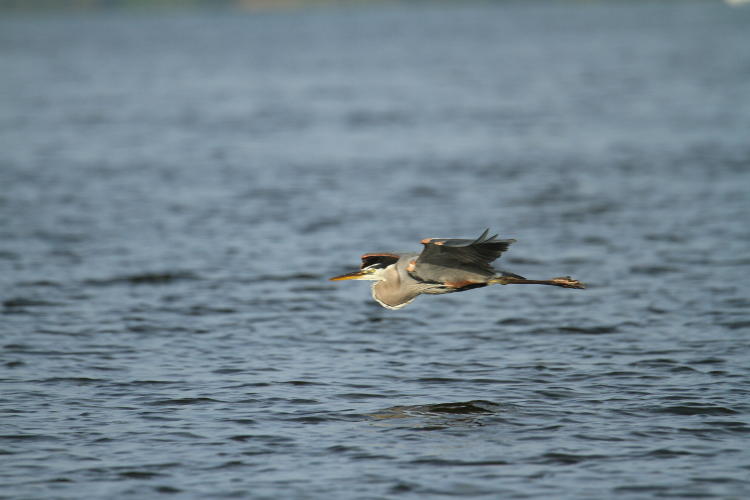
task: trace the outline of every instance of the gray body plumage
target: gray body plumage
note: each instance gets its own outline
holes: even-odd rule
[[[371,289],[373,298],[384,307],[391,309],[398,309],[407,305],[413,301],[419,295],[425,293],[446,293],[442,292],[429,291],[435,289],[435,285],[421,282],[410,276],[406,269],[409,264],[413,259],[417,258],[419,254],[414,253],[400,254],[398,261],[384,268],[383,273],[384,279],[373,282]]]

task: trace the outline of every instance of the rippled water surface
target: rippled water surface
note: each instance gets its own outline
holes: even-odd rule
[[[266,498],[707,498],[740,499],[750,495],[750,288],[749,284],[750,93],[749,10],[716,2],[508,3],[384,4],[257,13],[213,12],[6,14],[0,20],[0,461],[1,498]],[[502,286],[437,297],[421,297],[402,311],[386,311],[372,301],[366,283],[326,281],[329,276],[352,270],[365,251],[417,249],[423,237],[473,237],[487,227],[518,240],[502,260],[504,268],[535,279],[569,274],[589,284],[588,290]]]

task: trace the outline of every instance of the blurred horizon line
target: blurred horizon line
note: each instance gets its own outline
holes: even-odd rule
[[[128,9],[134,8],[138,9],[189,8],[193,7],[210,8],[232,8],[248,10],[286,9],[291,8],[337,4],[359,4],[381,2],[394,0],[0,0],[0,10],[13,10],[22,11],[45,10]]]
[[[154,9],[173,9],[192,8],[215,9],[233,9],[251,11],[282,10],[310,7],[360,5],[381,3],[442,4],[464,4],[467,0],[0,0],[0,11],[42,11],[97,10]],[[535,1],[554,3],[611,3],[622,2],[628,0],[471,0],[478,3],[507,3]],[[750,4],[750,0],[691,0],[695,2],[711,2],[722,3],[731,7],[744,7]]]
[[[193,8],[197,7],[206,8],[253,10],[264,10],[287,9],[331,5],[348,5],[372,3],[379,3],[428,2],[432,0],[0,0],[0,10],[32,11],[37,10],[54,10],[135,9]],[[450,0],[437,0],[441,1],[452,1]]]
[[[32,11],[37,10],[75,10],[98,9],[162,8],[179,8],[192,7],[251,10],[269,10],[334,5],[360,5],[370,3],[463,3],[463,0],[0,0],[0,10]],[[555,0],[564,3],[585,3],[615,1],[619,0]],[[488,3],[515,2],[520,0],[476,0],[477,2]],[[726,4],[737,5],[750,2],[750,0],[723,0]]]

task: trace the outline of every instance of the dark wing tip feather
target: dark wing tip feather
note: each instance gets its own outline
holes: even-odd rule
[[[477,244],[493,239],[496,235],[490,238],[486,238],[489,232],[489,228],[486,228],[484,232],[475,240],[470,244]]]
[[[478,246],[486,244],[505,244],[504,248],[516,241],[515,239],[507,239],[499,240],[496,238],[500,235],[496,234],[488,237],[489,229],[486,229],[479,237],[473,240],[464,239],[442,240],[435,240],[438,241],[442,241],[442,245],[454,247],[469,247]],[[428,241],[425,243],[429,243],[432,241]]]

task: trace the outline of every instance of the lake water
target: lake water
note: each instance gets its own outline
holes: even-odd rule
[[[263,12],[191,11],[2,14],[0,31],[0,497],[5,499],[184,498],[533,498],[537,499],[746,498],[750,495],[750,51],[750,8],[732,8],[720,2],[539,2],[375,4]],[[380,308],[363,282],[329,283],[328,277],[355,269],[365,251],[416,250],[424,237],[475,237],[487,227],[516,240],[500,266],[533,279],[569,275],[588,283],[588,290],[498,286],[451,295],[421,297],[400,312]]]

